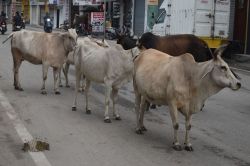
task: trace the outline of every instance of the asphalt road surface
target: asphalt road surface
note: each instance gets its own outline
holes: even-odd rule
[[[71,88],[60,87],[61,95],[55,95],[53,92],[53,82],[52,69],[49,70],[48,80],[46,86],[48,94],[44,95],[40,94],[40,89],[42,85],[42,67],[25,62],[22,65],[20,69],[20,81],[24,91],[15,91],[13,85],[13,64],[10,49],[10,41],[0,45],[0,161],[0,166],[35,166],[39,165],[43,166],[47,165],[56,166],[160,166],[164,165],[173,166],[216,166],[220,165],[231,166],[250,166],[250,75],[248,72],[236,71],[241,77],[242,87],[239,91],[233,91],[229,89],[225,89],[207,100],[203,111],[193,115],[191,134],[191,142],[195,151],[191,152],[183,151],[179,152],[172,150],[173,134],[173,130],[168,108],[163,106],[145,113],[145,125],[148,130],[144,135],[139,135],[135,134],[135,129],[136,125],[134,107],[134,95],[131,81],[119,91],[119,100],[117,106],[122,119],[120,122],[112,119],[112,123],[108,124],[103,122],[104,108],[104,87],[101,85],[94,84],[90,90],[90,104],[92,111],[91,115],[85,114],[85,109],[84,95],[79,94],[78,99],[78,109],[75,113],[71,111],[74,94],[74,69],[71,65],[69,76]],[[28,153],[21,150],[23,144],[24,138],[39,138],[46,141],[50,144],[50,151]],[[180,114],[180,128],[179,132],[180,142],[184,142],[185,131],[184,118]],[[8,36],[6,35],[0,35],[0,43]]]

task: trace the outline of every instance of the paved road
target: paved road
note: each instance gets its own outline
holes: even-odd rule
[[[74,85],[73,68],[70,69],[70,82],[71,88],[61,88],[62,95],[58,96],[53,93],[53,81],[52,70],[49,71],[47,86],[48,94],[44,96],[40,94],[40,90],[42,83],[42,75],[41,66],[36,66],[26,62],[22,64],[20,72],[20,79],[24,92],[19,92],[14,90],[13,86],[12,59],[10,51],[10,42],[0,46],[0,120],[0,166],[28,166],[39,165],[40,161],[34,161],[34,154],[25,153],[21,150],[22,144],[22,140],[17,133],[21,129],[25,128],[31,136],[47,140],[50,143],[51,149],[39,155],[45,155],[49,165],[55,166],[160,166],[164,165],[175,166],[184,166],[188,165],[197,166],[225,165],[226,166],[250,166],[250,74],[241,72],[238,73],[242,78],[243,87],[237,92],[225,89],[208,100],[203,111],[193,116],[191,135],[191,141],[194,148],[194,152],[188,152],[184,151],[178,152],[174,151],[171,147],[173,140],[173,131],[171,122],[167,107],[160,107],[155,110],[148,111],[145,116],[145,124],[149,131],[143,135],[135,135],[135,114],[133,109],[134,97],[131,82],[123,87],[119,94],[118,108],[122,117],[122,121],[117,121],[113,120],[111,124],[105,124],[103,121],[104,107],[104,88],[100,85],[93,85],[91,89],[90,104],[92,110],[92,114],[88,115],[84,113],[84,96],[80,95],[78,102],[78,111],[72,113],[71,106],[73,101],[74,89]],[[180,141],[184,142],[184,119],[180,114]],[[12,109],[16,114],[16,119],[12,120],[9,113]],[[7,36],[0,36],[1,43]],[[5,105],[10,102],[10,108]]]

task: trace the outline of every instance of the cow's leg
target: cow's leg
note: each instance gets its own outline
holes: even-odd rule
[[[148,107],[146,107],[146,111],[149,111],[150,106],[150,102],[148,101],[146,101],[148,104],[147,103]]]
[[[173,148],[178,151],[181,151],[182,149],[182,148],[178,140],[178,133],[179,125],[177,121],[178,119],[178,111],[176,105],[174,103],[170,103],[169,106],[170,113],[173,126],[174,130],[174,139]]]
[[[185,141],[184,145],[185,143],[185,150],[189,151],[193,151],[193,149],[191,143],[189,141],[189,133],[191,129],[191,115],[187,115],[186,117],[186,121],[185,125],[186,129]]]
[[[85,106],[86,114],[91,114],[91,110],[89,109],[88,102],[88,94],[90,86],[90,82],[91,84],[90,80],[87,80],[86,78],[86,82],[85,93],[86,107]]]
[[[54,88],[55,94],[59,95],[60,93],[59,88],[58,90],[59,82],[58,78],[59,76],[60,71],[61,73],[61,68],[53,67],[53,71],[54,81]]]
[[[140,129],[143,133],[143,131],[147,131],[146,127],[145,127],[143,122],[144,118],[144,114],[145,110],[149,107],[150,103],[148,102],[147,102],[146,98],[142,96],[141,103],[140,111],[139,120]]]
[[[142,97],[138,91],[138,89],[135,81],[133,78],[133,83],[135,95],[135,104],[136,120],[137,125],[136,128],[136,132],[137,134],[141,134],[143,133],[140,127],[139,121],[139,117],[141,104],[141,97]]]
[[[14,67],[13,65],[14,80],[14,87],[16,90],[23,91],[23,87],[22,89],[19,81],[19,69],[21,65],[22,61],[21,57],[17,56],[13,56],[13,61],[14,65],[13,63]]]
[[[72,111],[76,111],[76,107],[77,101],[78,90],[80,86],[80,83],[81,73],[80,69],[75,68],[75,75],[76,79],[75,88],[75,97],[73,102]]]
[[[41,94],[47,94],[45,87],[45,83],[47,78],[47,76],[49,65],[44,63],[42,66],[43,70],[43,84],[41,90]]]
[[[81,80],[81,86],[79,90],[80,92],[84,92],[85,88],[85,77],[82,73]]]
[[[116,108],[115,107],[115,103],[117,102],[118,96],[118,89],[112,88],[111,98],[112,100],[113,108],[112,106],[113,111],[113,115],[116,121],[117,120],[121,120],[120,116],[117,112]]]
[[[137,110],[136,113],[137,111],[137,124],[136,133],[138,134],[142,134],[144,133],[142,132],[147,130],[144,125],[143,122],[144,115],[144,111],[146,110],[148,104],[146,103],[148,103],[145,98],[146,97],[141,96],[140,97],[138,93],[136,96],[137,96],[136,99],[137,97],[136,101],[136,105],[140,104],[139,105],[139,109],[139,111],[138,108],[136,108]],[[136,106],[137,107],[138,107],[138,106]]]
[[[61,74],[62,70],[61,72],[62,68],[59,73],[59,87],[62,87]]]
[[[145,110],[148,110],[146,109],[150,107],[150,102],[149,102],[145,99],[143,98],[142,102],[143,101],[145,100],[144,105],[143,104],[141,109],[143,110],[140,112],[140,122],[141,126],[140,127],[142,131],[147,131],[146,127],[144,125],[144,114]]]
[[[110,84],[105,84],[106,88],[105,86],[105,107],[104,122],[107,123],[111,123],[111,121],[109,117],[109,106],[110,98],[112,87]],[[86,90],[85,88],[85,92],[86,94]]]
[[[66,80],[65,85],[66,87],[70,87],[69,84],[68,77],[68,73],[70,64],[66,62],[65,67],[64,65],[63,71],[65,78],[65,82]]]

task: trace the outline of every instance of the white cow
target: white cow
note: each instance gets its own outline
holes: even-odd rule
[[[42,94],[46,94],[45,86],[45,82],[47,78],[48,67],[53,67],[54,81],[54,90],[56,94],[60,94],[58,87],[58,75],[61,68],[66,59],[69,52],[73,50],[76,44],[76,38],[75,34],[72,34],[72,30],[70,28],[69,32],[63,33],[49,33],[30,31],[25,30],[14,32],[10,34],[6,41],[11,37],[11,50],[13,58],[14,68],[13,70],[14,74],[14,86],[16,90],[22,90],[19,80],[19,69],[23,60],[26,60],[33,64],[42,64],[43,70],[43,77]]]
[[[120,45],[116,45],[112,48],[102,48],[94,42],[90,41],[84,41],[78,45],[76,49],[74,54],[76,75],[76,90],[74,102],[71,110],[76,110],[77,89],[79,88],[79,79],[82,73],[85,77],[86,83],[85,89],[86,107],[86,113],[91,113],[88,104],[88,91],[90,86],[90,82],[92,81],[105,84],[105,107],[104,122],[110,123],[111,121],[109,117],[109,102],[111,97],[113,104],[113,115],[117,121],[121,119],[118,113],[115,108],[115,103],[117,98],[117,94],[120,87],[125,83],[132,79],[133,69],[133,56],[137,54],[139,50],[136,48],[129,50],[124,50]]]
[[[68,77],[68,73],[70,65],[74,65],[74,57],[73,55],[74,51],[71,51],[68,55],[66,62],[63,68],[63,73],[65,77],[65,85],[66,87],[70,87],[69,84]],[[110,47],[106,40],[104,40],[100,41],[100,40],[89,37],[86,37],[82,38],[78,38],[77,41],[78,44],[84,41],[94,42],[100,46],[100,47],[104,47],[105,48]],[[80,76],[82,77],[82,86],[79,90],[79,91],[83,91],[84,87],[84,80],[83,82],[84,76]],[[60,78],[60,86],[62,87],[61,79],[61,75]]]
[[[234,90],[238,90],[241,86],[241,84],[231,71],[225,61],[221,57],[222,49],[217,50],[213,59],[212,60],[200,63],[196,63],[192,55],[187,53],[177,57],[173,57],[162,52],[153,49],[149,49],[142,52],[135,61],[134,86],[136,98],[136,103],[137,133],[140,134],[146,130],[143,123],[144,111],[146,107],[146,100],[155,104],[168,105],[174,129],[174,144],[173,148],[176,150],[181,150],[177,134],[178,128],[178,111],[184,115],[186,119],[185,149],[189,151],[193,150],[191,143],[189,141],[189,132],[191,128],[191,118],[192,114],[200,111],[206,99],[211,96],[217,93],[224,88],[228,87]]]

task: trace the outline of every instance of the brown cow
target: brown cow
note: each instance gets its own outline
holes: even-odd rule
[[[200,63],[196,63],[192,55],[187,53],[177,57],[174,57],[154,49],[149,49],[142,52],[135,61],[134,86],[136,98],[137,133],[141,134],[142,132],[146,130],[143,124],[144,111],[148,101],[155,104],[168,105],[174,129],[174,149],[178,151],[182,149],[177,136],[178,126],[178,111],[184,115],[186,119],[185,149],[189,151],[193,150],[191,143],[189,141],[189,132],[191,128],[191,117],[193,113],[199,112],[202,108],[204,103],[207,98],[217,93],[221,90],[226,87],[236,90],[240,88],[241,84],[231,71],[226,63],[221,57],[222,50],[216,51],[215,56],[212,60]]]
[[[16,32],[12,33],[7,39],[11,38],[11,50],[13,58],[14,68],[13,70],[14,74],[14,86],[16,90],[23,90],[20,84],[19,79],[19,69],[21,65],[22,61],[26,60],[33,64],[38,64],[36,65],[42,64],[43,70],[43,84],[41,90],[42,90],[42,94],[46,94],[45,86],[45,82],[47,78],[47,73],[50,66],[53,68],[54,80],[54,86],[55,94],[60,94],[58,87],[58,75],[60,70],[62,66],[66,60],[68,53],[73,50],[76,44],[76,35],[69,33],[70,31],[66,33],[52,33],[48,34],[48,33],[23,30]]]
[[[139,40],[139,48],[143,47],[147,49],[152,48],[163,52],[168,54],[172,56],[178,56],[182,54],[189,53],[193,56],[196,62],[203,62],[212,59],[212,53],[206,42],[199,38],[194,35],[188,34],[180,34],[176,35],[162,36],[164,37],[157,36],[149,32],[143,34]]]

